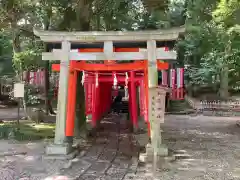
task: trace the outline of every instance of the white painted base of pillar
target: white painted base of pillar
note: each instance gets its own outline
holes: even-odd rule
[[[142,162],[146,163],[152,160],[149,159],[149,156],[146,154],[148,153],[140,153],[139,157],[139,161]]]
[[[164,145],[161,145],[158,151],[157,159],[156,163],[164,163],[171,162],[175,160],[175,157],[174,156],[170,156],[169,158],[168,154],[169,156],[168,152],[168,148]],[[151,144],[147,144],[146,147],[146,153],[140,153],[139,157],[139,161],[145,163],[153,163],[154,161],[154,153],[153,148]]]
[[[166,145],[162,144],[159,148],[157,154],[159,155],[157,156],[164,157],[165,157],[169,155],[168,148]]]
[[[164,157],[168,156],[169,152],[168,151],[168,147],[166,145],[162,144],[159,148],[157,154],[159,155],[157,156]],[[146,154],[149,156],[153,156],[154,152],[153,149],[152,144],[149,144],[149,142],[146,146]]]
[[[73,151],[73,149],[72,144],[68,143],[64,143],[66,144],[57,145],[59,144],[51,144],[46,147],[46,154],[49,155],[67,155]]]
[[[148,143],[145,148],[146,148],[146,154],[149,154],[147,155],[152,156],[154,152],[153,149],[152,144]]]

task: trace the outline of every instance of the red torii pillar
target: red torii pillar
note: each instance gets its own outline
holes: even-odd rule
[[[138,128],[138,118],[137,103],[136,82],[134,80],[135,76],[135,72],[133,71],[132,71],[130,73],[130,96],[129,94],[130,100],[130,106],[131,106],[130,110],[132,122],[135,127]]]
[[[75,70],[71,71],[70,72],[69,77],[68,92],[67,109],[66,126],[65,133],[66,137],[73,137],[74,135],[74,127],[75,115],[76,101],[76,97],[77,79],[77,71]],[[75,63],[75,61],[70,61],[70,67],[73,67]]]
[[[97,93],[96,89],[99,89],[95,87],[97,86],[96,85],[94,82],[92,85],[92,121],[91,122],[93,127],[97,126],[96,125],[96,119],[97,121],[96,113],[97,109],[96,105],[96,101],[97,97],[96,99]]]

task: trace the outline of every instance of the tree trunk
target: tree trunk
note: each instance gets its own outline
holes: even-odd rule
[[[44,75],[45,81],[44,80],[45,84],[44,88],[45,104],[45,114],[48,115],[49,115],[49,111],[51,115],[52,114],[56,114],[55,113],[53,110],[51,102],[51,97],[49,92],[50,88],[50,79],[49,81],[50,73],[49,71],[50,65],[49,61],[45,61],[45,77]],[[47,15],[47,17],[44,22],[44,30],[49,30],[49,28],[51,20],[52,13],[52,9],[51,7],[46,9]],[[44,46],[45,52],[47,52],[50,50],[47,47],[46,43]]]
[[[153,0],[142,0],[142,2],[145,8],[146,8],[148,12],[152,12],[158,10],[165,10],[168,6],[168,1],[166,0],[157,0],[159,1]]]
[[[229,95],[228,88],[229,90],[228,83],[228,79],[229,81],[228,74],[228,70],[229,70],[227,65],[223,67],[220,73],[220,87],[219,92],[220,98],[225,99],[226,99],[230,96]]]
[[[49,61],[46,61],[45,64],[45,78],[44,76],[45,80],[44,92],[45,100],[45,114],[48,115],[50,114],[48,113],[53,114],[55,114],[54,110],[53,110],[51,102],[52,100],[52,94],[51,96],[49,91],[50,89],[50,84],[49,75],[50,77],[49,73],[50,75],[49,70]]]
[[[220,73],[220,88],[219,92],[220,98],[225,99],[227,99],[229,96],[229,79],[228,75],[229,71],[228,64],[226,61],[224,64],[223,62],[223,66]],[[229,39],[225,49],[225,52],[227,55],[231,53],[231,40]],[[228,60],[227,58],[226,60]]]
[[[77,23],[76,21],[77,26],[76,29],[80,31],[89,31],[90,29],[90,24],[91,8],[92,0],[87,0],[89,1],[83,0],[79,0],[78,3],[78,5],[76,9],[76,19]]]
[[[78,137],[81,135],[80,131],[85,131],[86,129],[86,125],[85,106],[85,100],[84,87],[81,83],[82,77],[82,72],[78,73],[77,93],[76,111],[75,126],[75,136]],[[76,12],[76,22],[75,22],[77,25],[76,30],[81,31],[89,31],[90,29],[90,22],[91,8],[91,4],[92,0],[84,1],[86,0],[80,0],[79,3],[79,4],[75,12]]]
[[[12,23],[11,25],[12,31],[12,38],[13,44],[12,42],[13,54],[15,54],[21,52],[21,47],[20,36],[20,32],[19,34],[18,29],[16,23]],[[23,110],[24,108],[25,118],[26,116],[28,120],[32,120],[31,119],[27,112],[26,100],[24,99],[26,98],[25,96],[22,100]],[[19,72],[18,70],[16,76],[19,81],[22,81],[23,73],[22,63],[20,61],[20,67]]]

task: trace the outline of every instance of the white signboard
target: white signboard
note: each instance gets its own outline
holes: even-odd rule
[[[159,87],[149,88],[150,97],[149,102],[149,120],[153,122],[164,123],[165,107],[165,98],[167,90],[164,88]]]
[[[24,84],[22,83],[17,83],[15,84],[14,85],[14,97],[19,98],[24,97]]]

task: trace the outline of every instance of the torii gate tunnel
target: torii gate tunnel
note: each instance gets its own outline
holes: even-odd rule
[[[51,52],[43,53],[43,60],[61,60],[61,64],[52,64],[52,71],[60,71],[58,99],[58,108],[56,124],[55,144],[62,144],[64,137],[74,137],[74,128],[77,87],[77,74],[80,70],[83,73],[82,80],[85,92],[85,115],[91,115],[91,123],[94,128],[104,115],[110,110],[112,102],[111,92],[119,85],[124,86],[128,89],[129,95],[129,106],[130,118],[134,126],[138,129],[138,96],[140,97],[139,101],[140,113],[148,125],[148,133],[152,136],[153,126],[160,127],[160,123],[165,121],[151,123],[152,114],[149,103],[150,93],[149,88],[158,87],[158,71],[162,71],[162,80],[161,85],[166,88],[170,83],[172,88],[175,88],[176,76],[173,76],[168,84],[166,70],[170,69],[171,62],[176,60],[176,52],[168,50],[168,47],[157,47],[157,42],[164,42],[176,40],[181,32],[184,32],[184,29],[172,29],[164,31],[126,32],[59,32],[35,31],[36,35],[41,37],[42,40],[48,43],[61,43],[61,49],[55,49]],[[83,47],[72,50],[71,45],[79,42],[84,43],[102,42],[103,47],[97,48],[92,47],[90,48]],[[146,48],[127,46],[132,42],[146,42]],[[114,46],[114,42],[123,42],[127,47],[120,47]],[[89,61],[104,61],[100,63],[89,63]],[[137,86],[140,90],[138,95],[137,91]],[[176,95],[181,98],[184,95]],[[117,61],[128,61],[119,63]],[[179,73],[183,75],[183,70]],[[184,83],[180,78],[181,84]],[[181,85],[179,89],[184,88]],[[183,94],[182,90],[179,94]]]

